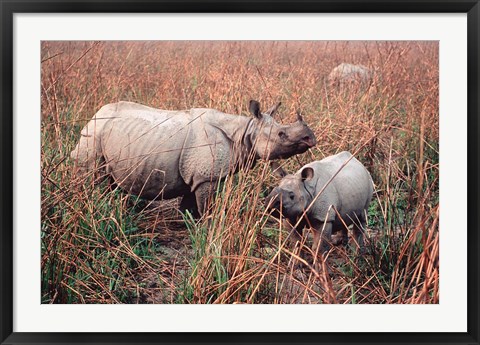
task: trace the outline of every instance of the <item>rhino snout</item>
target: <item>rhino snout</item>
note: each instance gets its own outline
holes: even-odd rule
[[[277,187],[272,190],[272,192],[266,197],[265,202],[265,206],[272,216],[278,218],[280,217],[280,211],[279,213],[280,204],[278,191],[278,187]]]
[[[266,197],[266,205],[267,209],[271,209],[280,211],[282,209],[283,211],[287,210],[291,207],[295,200],[295,194],[291,191],[282,190],[277,187]]]
[[[279,202],[280,196],[279,198],[280,194],[278,190],[278,187],[275,187],[266,198],[265,201],[265,205],[267,209],[278,209],[279,204],[280,206],[280,200]]]
[[[304,144],[309,148],[314,147],[317,143],[316,139],[314,135],[307,135],[303,137],[300,142]]]
[[[292,144],[296,148],[292,150],[296,152],[297,153],[303,153],[317,144],[317,141],[315,136],[313,132],[309,129],[307,129],[298,134],[296,137],[292,138]]]

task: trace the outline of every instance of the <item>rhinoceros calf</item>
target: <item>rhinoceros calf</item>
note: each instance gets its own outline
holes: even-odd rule
[[[354,83],[356,82],[361,83],[367,83],[371,81],[373,77],[373,71],[367,67],[362,65],[355,65],[346,63],[342,63],[334,68],[331,72],[328,77],[328,82],[343,85]]]
[[[280,211],[292,226],[299,222],[299,226],[293,230],[294,239],[299,237],[299,232],[308,224],[314,228],[314,251],[320,246],[320,251],[325,252],[332,241],[332,234],[346,244],[348,239],[348,234],[346,226],[353,225],[354,236],[361,247],[363,243],[363,230],[366,224],[366,212],[373,194],[373,184],[370,174],[362,164],[348,152],[344,152],[307,164],[294,174],[284,176],[278,187],[274,188],[266,200],[268,208]],[[339,244],[337,239],[333,244]]]
[[[80,169],[90,171],[101,165],[111,175],[118,186],[131,193],[150,200],[162,198],[168,199],[183,196],[181,208],[190,210],[194,213],[204,214],[207,201],[217,182],[242,167],[251,168],[259,158],[270,160],[285,158],[304,152],[316,144],[315,135],[298,114],[298,121],[290,125],[279,125],[272,117],[279,107],[280,103],[263,114],[257,101],[250,101],[250,110],[255,117],[231,115],[212,109],[198,108],[182,111],[172,111],[156,109],[130,102],[120,102],[103,106],[82,130],[80,140],[71,154]]]

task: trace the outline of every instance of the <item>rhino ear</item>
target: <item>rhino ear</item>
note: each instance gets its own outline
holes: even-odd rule
[[[281,105],[281,102],[278,102],[277,104],[273,106],[268,110],[264,113],[266,114],[273,117],[278,110],[278,109]]]
[[[256,118],[261,119],[262,117],[262,115],[260,109],[260,104],[259,102],[254,100],[250,100],[249,105],[249,110]]]
[[[314,176],[314,170],[312,168],[308,167],[305,167],[301,172],[302,181],[307,181],[311,180]]]
[[[285,171],[277,161],[271,161],[270,166],[273,175],[278,178],[282,178],[286,176],[287,174]]]

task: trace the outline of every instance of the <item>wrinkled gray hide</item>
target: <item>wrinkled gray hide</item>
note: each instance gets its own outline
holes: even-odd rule
[[[277,215],[279,210],[288,221],[287,225],[293,226],[300,220],[299,226],[291,234],[299,238],[296,231],[300,231],[309,224],[314,228],[314,248],[316,251],[320,241],[320,250],[323,252],[327,250],[334,234],[335,240],[332,244],[346,243],[348,239],[347,230],[342,221],[348,226],[352,224],[357,243],[361,246],[363,242],[362,234],[366,224],[366,212],[373,194],[373,184],[370,174],[362,164],[348,152],[344,152],[307,164],[294,174],[285,176],[280,183],[270,194],[267,198],[267,207],[276,211]],[[311,205],[304,217],[304,211]]]
[[[357,82],[364,83],[369,83],[372,79],[374,74],[372,70],[365,66],[361,65],[355,65],[346,63],[342,63],[334,68],[331,72],[328,77],[329,82],[332,83],[343,85]]]
[[[241,167],[249,168],[260,158],[269,160],[289,157],[303,152],[316,144],[315,136],[299,116],[298,121],[290,125],[279,125],[272,118],[280,103],[263,114],[257,101],[250,101],[250,110],[255,117],[231,115],[212,109],[199,108],[182,111],[161,110],[130,102],[121,102],[107,105],[101,108],[83,129],[78,144],[71,154],[81,171],[91,171],[100,166],[105,168],[107,174],[111,175],[118,186],[127,191],[146,199],[165,199],[184,196],[181,207],[190,209],[194,214],[197,210],[202,214],[207,200],[218,181]]]

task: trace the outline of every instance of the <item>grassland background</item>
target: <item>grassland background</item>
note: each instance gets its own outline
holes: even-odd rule
[[[250,42],[246,41],[218,42],[46,42],[41,48],[42,127],[41,169],[42,173],[41,234],[42,303],[439,303],[438,202],[439,157],[438,146],[438,42]],[[219,196],[212,209],[213,223],[182,216],[177,210],[178,200],[150,203],[108,187],[107,182],[94,185],[91,179],[80,179],[72,173],[74,164],[68,155],[78,140],[80,130],[102,105],[122,100],[132,101],[163,109],[214,108],[229,113],[246,115],[249,99],[258,99],[266,108],[278,101],[283,103],[278,120],[285,123],[294,122],[296,109],[301,109],[305,120],[316,134],[318,145],[308,152],[285,161],[284,168],[293,172],[306,163],[345,150],[352,152],[371,171],[376,190],[369,212],[367,253],[359,259],[347,248],[337,247],[328,254],[321,270],[297,266],[298,251],[284,244],[287,236],[280,223],[266,214],[262,200],[277,181],[270,173],[266,162],[259,162],[253,171],[238,174],[220,186]],[[331,85],[326,79],[331,70],[342,62],[366,65],[376,72],[371,84]]]

